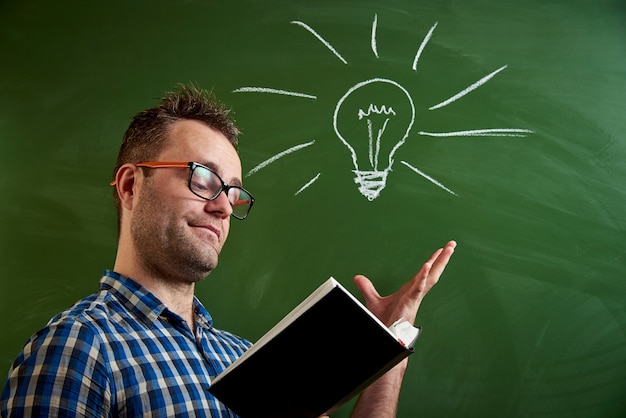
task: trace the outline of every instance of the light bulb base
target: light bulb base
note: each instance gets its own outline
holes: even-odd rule
[[[371,201],[377,198],[386,185],[388,170],[380,171],[376,170],[372,171],[367,171],[353,170],[356,176],[354,179],[355,183],[359,186],[358,188],[361,194]]]

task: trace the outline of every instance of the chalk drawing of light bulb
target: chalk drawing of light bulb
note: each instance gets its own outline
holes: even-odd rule
[[[415,107],[412,99],[407,90],[395,81],[382,78],[374,78],[359,83],[350,88],[338,101],[333,117],[333,124],[336,135],[350,152],[354,168],[355,181],[361,194],[371,201],[377,198],[386,185],[388,175],[392,168],[394,155],[407,139],[415,120]]]
[[[354,180],[360,192],[371,201],[375,200],[386,186],[389,173],[392,169],[395,153],[403,145],[412,129],[415,117],[415,106],[409,93],[398,82],[382,78],[372,78],[354,85],[339,100],[334,111],[333,122],[335,134],[348,149],[352,157],[355,175]],[[525,137],[535,132],[529,129],[503,127],[479,128],[443,132],[423,131],[413,132],[411,136],[435,138],[467,137]],[[427,108],[429,112],[444,108],[475,91],[506,69],[508,65],[504,65],[444,100]],[[317,100],[318,95],[272,87],[252,86],[245,86],[233,90],[234,93],[267,93],[313,100]],[[311,140],[281,151],[256,165],[245,176],[251,176],[279,159],[308,148],[316,144],[316,140]],[[294,20],[289,23],[305,29],[341,62],[346,66],[349,62],[323,37],[312,27],[301,21]],[[459,195],[437,180],[405,160],[400,160],[401,164],[439,188],[455,196]],[[413,59],[411,69],[416,73],[418,69],[418,64],[439,23],[434,23],[421,43]],[[372,22],[371,39],[371,46],[375,59],[379,58],[377,39],[378,16],[376,13]],[[318,172],[295,193],[296,196],[306,190],[320,178],[322,172]],[[425,120],[420,120],[420,125],[424,125]]]

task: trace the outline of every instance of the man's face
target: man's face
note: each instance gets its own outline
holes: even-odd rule
[[[195,282],[203,279],[217,266],[219,254],[229,233],[231,208],[226,196],[223,192],[213,202],[196,197],[188,188],[189,168],[153,168],[150,177],[143,177],[136,205],[133,210],[131,222],[131,237],[140,259],[147,271],[159,278],[176,281]],[[236,151],[224,135],[200,122],[192,120],[183,120],[175,123],[171,128],[164,147],[157,160],[167,162],[196,162],[212,168],[227,184],[241,184],[241,164]]]

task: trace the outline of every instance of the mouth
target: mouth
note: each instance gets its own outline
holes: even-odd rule
[[[219,241],[219,239],[221,235],[220,231],[215,227],[211,225],[198,225],[190,224],[190,226],[199,230],[206,232],[215,236]]]

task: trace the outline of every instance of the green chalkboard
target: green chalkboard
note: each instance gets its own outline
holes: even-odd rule
[[[254,340],[331,274],[354,292],[351,277],[359,272],[371,278],[382,293],[391,292],[412,275],[435,248],[454,238],[459,246],[444,278],[423,303],[417,320],[424,330],[406,377],[399,409],[399,417],[622,417],[626,412],[626,11],[623,0],[309,1],[114,1],[100,2],[0,1],[0,227],[2,231],[0,258],[0,370],[3,375],[29,335],[56,313],[97,288],[102,269],[112,267],[116,246],[116,222],[109,183],[120,139],[132,115],[149,106],[178,82],[193,82],[211,89],[233,108],[242,131],[240,153],[244,166],[244,184],[258,199],[248,220],[235,223],[218,268],[196,291],[220,326]],[[349,406],[335,416],[348,416]]]

